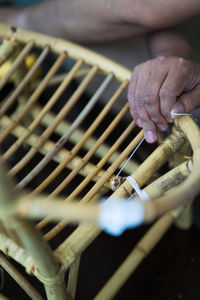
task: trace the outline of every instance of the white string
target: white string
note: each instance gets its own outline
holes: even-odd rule
[[[112,187],[113,192],[114,190],[114,182],[120,174],[126,165],[135,153],[142,143],[144,141],[145,137],[142,138],[142,139],[136,147],[128,158],[124,165],[122,167],[119,171],[115,177],[112,181],[111,185]]]
[[[143,190],[142,191],[134,178],[130,176],[129,176],[126,178],[132,186],[135,191],[138,195],[143,201],[149,201],[150,199],[149,195]]]
[[[178,115],[183,116],[184,115],[193,116],[192,113],[176,113],[172,111],[171,114],[171,115],[175,115],[180,116]]]
[[[139,186],[135,180],[130,176],[129,176],[126,178],[132,186],[135,191],[142,200],[146,201],[150,200],[150,198],[147,193],[143,190],[141,190]],[[127,160],[120,170],[112,181],[111,186],[112,184],[112,189],[114,192],[114,182],[120,174],[128,162],[132,157],[140,146],[144,140],[145,139],[144,136],[137,146],[133,151],[130,156],[129,156]],[[129,200],[135,195],[133,194],[127,199]]]

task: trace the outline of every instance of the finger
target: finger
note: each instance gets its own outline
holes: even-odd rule
[[[144,70],[139,75],[136,89],[135,96],[135,107],[138,114],[139,118],[141,121],[145,136],[147,142],[152,143],[156,141],[157,137],[156,129],[155,125],[150,118],[146,109],[144,102],[143,92],[147,82],[149,78],[150,73],[149,72]]]
[[[141,126],[141,122],[140,120],[138,125],[138,122],[139,118],[135,105],[135,92],[138,80],[138,74],[136,70],[134,70],[131,77],[128,89],[128,98],[130,111],[131,115],[138,126]]]
[[[195,108],[200,107],[200,86],[197,86],[194,90],[187,92],[180,96],[175,104],[172,108],[171,112],[172,118],[176,118],[180,116],[181,114],[188,113],[195,109]]]
[[[150,77],[146,85],[144,92],[144,100],[145,106],[149,115],[151,119],[158,127],[161,131],[167,130],[168,126],[168,125],[166,121],[162,115],[160,111],[160,99],[159,95],[160,89],[167,75],[168,70],[169,69],[160,65],[162,65],[164,60],[165,60],[165,57],[160,57],[156,59],[156,63],[154,67]]]
[[[183,67],[183,61],[185,61],[181,58],[179,58],[174,62],[173,66],[171,66],[167,76],[160,90],[159,97],[160,95],[160,110],[162,115],[170,122],[172,122],[171,115],[170,113],[173,106],[176,102],[177,98],[181,95],[184,90],[187,78],[187,73],[186,73],[184,68]]]

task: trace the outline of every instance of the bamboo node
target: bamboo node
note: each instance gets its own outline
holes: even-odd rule
[[[36,269],[35,275],[40,281],[41,282],[46,286],[47,285],[52,286],[50,285],[60,284],[64,281],[65,273],[65,271],[63,267],[60,267],[59,271],[58,272],[55,276],[51,277],[48,278],[48,277],[42,275],[38,269]]]

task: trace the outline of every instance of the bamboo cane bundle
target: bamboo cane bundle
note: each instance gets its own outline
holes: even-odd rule
[[[135,197],[143,208],[144,217],[141,223],[148,223],[163,215],[153,226],[97,296],[96,299],[111,299],[127,279],[173,223],[183,209],[183,205],[190,203],[199,190],[199,153],[200,139],[199,130],[192,119],[184,117],[177,121],[172,132],[141,164],[134,158],[123,168],[122,175],[116,176],[126,160],[143,139],[143,131],[138,131],[128,114],[129,107],[126,101],[126,92],[131,71],[97,54],[70,42],[20,29],[15,28],[15,42],[21,50],[13,59],[10,69],[0,81],[0,92],[9,86],[9,92],[0,103],[0,139],[1,161],[7,164],[7,172],[0,166],[0,215],[1,219],[0,246],[1,251],[15,260],[24,267],[28,273],[36,276],[44,285],[48,300],[75,299],[77,280],[82,254],[101,231],[99,217],[105,202],[114,206],[118,199],[132,197],[133,188],[126,176],[131,176],[152,200],[145,202]],[[159,172],[162,166],[185,144],[189,140],[193,153],[193,159],[188,160],[154,180],[155,173]],[[18,284],[29,294],[34,294],[37,299],[37,291],[28,284],[6,260],[4,256],[0,255],[0,263],[14,278],[18,277]],[[12,75],[18,73],[23,66],[24,59],[32,52],[37,47],[37,59],[32,67],[20,73],[20,81],[14,86],[10,86],[9,80]],[[13,38],[13,27],[0,23],[0,37],[8,40]],[[117,106],[119,98],[124,98],[124,105],[116,115],[111,108]],[[47,241],[57,240],[61,232],[65,232],[54,250]],[[43,74],[33,84],[33,78],[39,67],[43,69]],[[110,95],[105,106],[100,103],[105,92]],[[97,86],[92,95],[87,92],[90,85]],[[64,278],[65,272],[69,269],[67,289]],[[64,76],[60,76],[63,66],[68,69]],[[6,173],[15,180],[13,185],[7,177]],[[148,152],[143,144],[139,151]],[[103,196],[106,200],[103,205],[99,203]],[[48,57],[53,57],[53,63],[49,64]],[[113,181],[118,184],[112,192]],[[67,228],[68,223],[73,223],[73,227]],[[31,219],[40,222],[36,225]],[[11,56],[9,52],[5,59]]]

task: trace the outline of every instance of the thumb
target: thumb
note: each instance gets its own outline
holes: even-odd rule
[[[173,119],[177,117],[175,116],[179,114],[181,115],[182,114],[191,112],[192,110],[200,106],[200,90],[199,88],[197,89],[193,89],[192,91],[188,92],[185,93],[180,96],[174,105],[171,110],[171,116]]]

